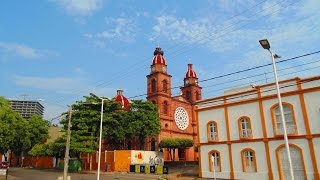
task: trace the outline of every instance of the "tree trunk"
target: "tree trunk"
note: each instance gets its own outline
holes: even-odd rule
[[[171,148],[168,148],[169,154],[169,158],[172,162],[172,152]]]
[[[173,148],[173,161],[175,161],[175,148]]]

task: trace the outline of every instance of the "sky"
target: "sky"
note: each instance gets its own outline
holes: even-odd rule
[[[91,92],[99,96],[115,98],[117,89],[123,89],[126,98],[145,99],[146,87],[146,77],[149,73],[154,50],[158,46],[162,48],[168,67],[168,72],[172,77],[172,87],[182,86],[188,63],[192,63],[199,79],[199,85],[203,87],[201,95],[205,98],[223,95],[224,90],[252,84],[261,84],[273,82],[274,78],[271,66],[229,76],[222,76],[230,73],[271,63],[270,53],[260,46],[258,40],[267,38],[271,45],[271,50],[281,56],[281,60],[319,51],[320,32],[320,0],[220,0],[210,1],[172,0],[155,1],[145,0],[135,1],[124,0],[120,1],[100,0],[50,0],[34,1],[2,0],[0,6],[0,96],[10,99],[42,100],[40,102],[45,108],[44,118],[58,124],[55,118],[67,110],[67,105],[75,103]],[[280,80],[295,77],[305,77],[319,75],[320,53],[311,55],[277,64]],[[173,95],[178,95],[177,90],[173,90]]]

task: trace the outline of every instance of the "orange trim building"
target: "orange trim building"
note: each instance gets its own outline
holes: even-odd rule
[[[283,127],[281,121],[275,84],[271,83],[258,86],[251,86],[239,88],[225,92],[225,95],[208,99],[197,101],[197,108],[195,109],[197,116],[199,148],[199,176],[202,177],[212,178],[215,172],[216,178],[237,179],[284,179],[287,175],[289,178],[289,168],[287,156],[283,138]],[[319,179],[320,157],[320,76],[302,79],[298,78],[289,79],[280,82],[280,88],[283,104],[292,161],[294,170],[295,179]]]

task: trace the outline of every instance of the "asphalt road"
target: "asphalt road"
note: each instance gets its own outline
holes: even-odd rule
[[[16,168],[14,167],[9,169],[9,173],[8,180],[58,180],[58,177],[63,175],[63,171],[51,170],[42,170],[26,168]],[[156,175],[137,174],[131,173],[105,173],[103,172],[100,177],[101,180],[114,180],[118,178],[120,180],[159,180],[159,177],[164,177],[166,176]],[[69,176],[71,176],[71,180],[96,180],[97,176],[96,174],[86,173],[68,173]],[[5,176],[0,176],[0,180],[5,180]]]

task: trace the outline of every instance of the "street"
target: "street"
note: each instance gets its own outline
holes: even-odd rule
[[[47,170],[42,170],[27,168],[18,168],[14,167],[9,169],[9,173],[8,180],[57,180],[59,176],[63,176],[63,172],[62,171],[46,169]],[[120,180],[146,180],[144,179],[153,180],[158,180],[160,176],[161,177],[165,177],[165,175],[156,175],[152,174],[148,175],[144,174],[124,173],[105,173],[103,172],[100,177],[101,180],[113,180],[118,178]],[[96,178],[96,174],[88,173],[68,173],[72,180],[95,180]],[[6,176],[0,176],[0,180],[4,180]]]

